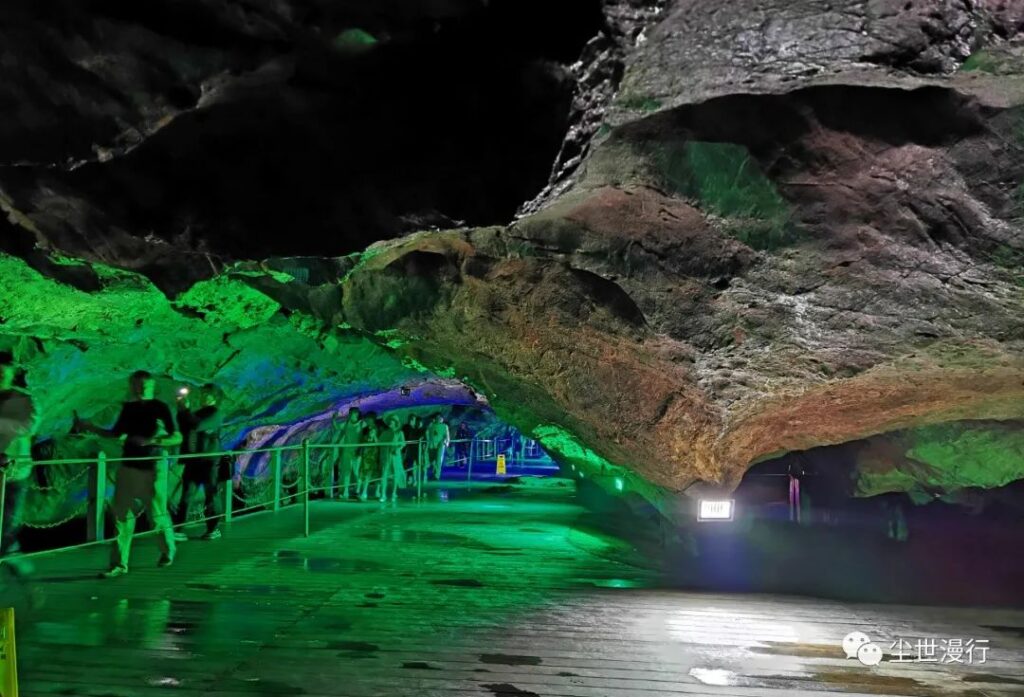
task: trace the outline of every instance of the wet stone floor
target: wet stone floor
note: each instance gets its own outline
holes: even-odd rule
[[[116,697],[206,695],[217,697],[275,695],[482,695],[486,697],[729,695],[861,694],[982,696],[1024,694],[1024,611],[869,605],[791,597],[700,593],[664,588],[626,543],[587,529],[570,487],[545,487],[441,497],[434,491],[429,502],[392,505],[314,502],[310,538],[301,535],[302,514],[298,507],[237,520],[219,542],[184,542],[174,567],[157,570],[154,539],[139,539],[129,576],[105,582],[94,577],[104,564],[106,549],[90,548],[41,558],[33,582],[4,591],[31,597],[31,607],[20,612],[17,643],[22,697],[69,695]],[[872,667],[845,656],[841,639],[852,631],[864,632],[881,650],[881,663]],[[949,641],[971,641],[987,649],[954,661]],[[918,641],[927,659],[929,642],[935,641],[934,663],[918,661]]]

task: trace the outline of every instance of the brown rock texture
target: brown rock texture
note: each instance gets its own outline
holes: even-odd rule
[[[618,112],[618,125],[601,135],[568,193],[512,226],[415,237],[374,248],[342,283],[346,322],[369,331],[389,330],[406,342],[402,350],[432,369],[453,371],[487,394],[502,415],[525,428],[555,425],[575,435],[600,455],[674,491],[705,483],[733,487],[751,463],[783,453],[945,422],[1020,419],[1024,412],[1023,133],[1020,77],[956,72],[957,66],[985,41],[994,41],[992,13],[973,3],[675,3],[627,62],[622,92],[631,108]],[[637,94],[656,101],[637,105]]]
[[[159,2],[122,11],[55,2],[5,5],[0,35],[9,47],[0,100],[18,107],[1,123],[0,248],[40,291],[6,296],[0,340],[32,348],[42,336],[73,356],[116,346],[103,375],[126,371],[146,337],[132,329],[157,295],[166,299],[151,327],[167,376],[214,375],[253,395],[262,420],[296,418],[361,385],[384,390],[418,370],[463,380],[485,395],[505,419],[542,437],[555,454],[588,467],[621,466],[672,492],[734,486],[750,464],[782,453],[969,421],[1016,430],[1024,417],[1024,94],[1021,2],[1014,0],[617,0],[589,7],[598,36],[580,48],[520,37],[486,77],[510,92],[461,102],[495,48],[487,37],[511,6],[467,0],[380,4],[379,11],[304,13],[293,0]],[[233,370],[240,335],[257,366],[288,358],[288,409],[281,407],[267,370]],[[929,451],[905,471],[934,487],[955,486],[954,457]],[[83,306],[102,319],[103,301],[130,279],[146,290],[119,301],[134,309],[84,330],[75,319]],[[175,362],[182,326],[206,338],[189,354],[206,363],[208,343],[231,370]],[[260,328],[232,303],[241,281],[272,299]],[[959,454],[989,442],[984,434],[931,435]],[[49,281],[74,289],[47,330]],[[1013,458],[986,480],[984,458],[975,458],[973,484],[1011,480]],[[543,187],[554,154],[553,174],[526,216],[504,225],[521,200]],[[377,48],[345,43],[358,23],[378,33]],[[444,55],[412,80],[409,61]],[[884,474],[861,493],[878,493],[899,478]],[[336,379],[320,397],[304,401],[300,393]],[[53,9],[60,30],[40,20]],[[56,378],[35,369],[39,387]],[[213,320],[232,309],[226,330]]]

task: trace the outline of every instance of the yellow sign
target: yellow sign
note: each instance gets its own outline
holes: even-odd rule
[[[498,454],[497,457],[496,474],[501,475],[506,475],[506,458],[505,454]]]
[[[15,641],[15,625],[14,610],[10,608],[0,609],[0,697],[18,697],[18,692]]]

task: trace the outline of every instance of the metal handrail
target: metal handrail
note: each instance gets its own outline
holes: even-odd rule
[[[347,444],[343,443],[326,443],[314,444],[304,441],[300,444],[243,449],[218,450],[200,453],[180,454],[162,453],[146,457],[107,457],[102,451],[93,458],[75,458],[32,461],[32,466],[45,466],[87,464],[94,467],[94,480],[91,487],[92,498],[87,516],[93,522],[95,539],[80,543],[18,555],[21,559],[107,543],[103,533],[107,486],[106,465],[112,463],[164,461],[194,459],[209,459],[227,456],[239,456],[267,453],[278,455],[272,464],[274,493],[270,500],[238,509],[233,509],[234,477],[225,481],[225,511],[217,516],[204,516],[173,527],[178,528],[220,518],[229,525],[234,514],[258,511],[262,509],[277,512],[284,500],[301,497],[304,510],[304,535],[309,536],[309,493],[332,490],[333,486],[311,486],[310,468],[310,453],[314,450],[340,450],[348,448],[403,448],[408,445],[425,443],[422,439],[411,441],[404,440],[398,441]],[[279,456],[282,452],[303,452],[303,467],[301,477],[303,488],[287,493],[283,491],[283,469]],[[2,533],[4,498],[6,491],[6,472],[0,475],[0,533]],[[366,486],[380,483],[386,478],[378,477],[360,482]],[[138,535],[141,536],[156,534],[154,529]],[[423,483],[417,478],[418,487]]]
[[[283,501],[300,497],[304,507],[305,535],[309,536],[309,493],[334,490],[336,486],[312,486],[310,474],[310,453],[315,450],[334,451],[353,448],[360,449],[371,447],[388,448],[403,448],[416,444],[421,450],[417,457],[417,466],[413,468],[421,473],[416,478],[417,497],[422,496],[423,475],[428,465],[421,460],[426,443],[425,439],[407,440],[364,443],[311,443],[307,441],[297,444],[179,454],[165,453],[142,457],[108,457],[101,451],[94,458],[70,458],[32,461],[32,466],[89,465],[93,468],[93,479],[90,484],[90,505],[86,515],[90,525],[90,539],[86,542],[19,555],[26,558],[55,552],[88,547],[105,543],[104,532],[107,482],[106,465],[113,463],[150,462],[156,460],[164,462],[246,456],[267,453],[275,456],[271,464],[271,474],[274,493],[270,500],[238,509],[233,508],[235,489],[234,475],[225,481],[225,505],[223,514],[190,520],[174,528],[220,519],[229,525],[234,515],[262,510],[279,511]],[[303,452],[302,472],[295,482],[303,481],[303,488],[286,493],[280,455],[286,452]],[[479,445],[493,443],[495,439],[463,438],[449,439],[448,445],[467,443],[471,445],[467,478],[471,478],[473,460],[479,457]],[[0,533],[2,533],[2,518],[6,485],[6,474],[0,474]],[[379,484],[386,478],[378,477],[359,483],[367,485]],[[157,532],[151,530],[139,535],[149,535]]]
[[[173,454],[167,453],[148,456],[124,457],[106,457],[107,463],[122,462],[142,462],[165,458],[172,458],[177,460],[198,459],[208,459],[225,456],[238,456],[265,453],[300,451],[303,447],[300,443],[295,445],[273,446],[249,449],[238,449],[181,454]],[[411,441],[406,440],[398,441],[347,444],[343,443],[310,443],[309,448],[314,449],[334,449],[403,446],[426,441],[419,439]],[[41,460],[32,460],[32,466],[45,466],[83,464],[95,464],[96,458],[76,458]],[[449,443],[466,442],[472,442],[473,439],[462,439],[458,440],[450,440]]]

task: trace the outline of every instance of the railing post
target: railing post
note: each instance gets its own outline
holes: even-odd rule
[[[89,499],[87,519],[87,535],[88,541],[103,541],[105,534],[105,514],[106,492],[106,454],[101,451],[97,457],[89,483]]]
[[[308,537],[310,533],[310,452],[308,439],[303,439],[302,444],[303,470],[304,490],[303,496],[304,518],[304,536]]]
[[[800,505],[800,480],[791,474],[789,476],[789,494],[790,522],[800,523],[801,514]]]
[[[224,514],[223,521],[226,528],[231,525],[233,517],[234,479],[234,466],[232,465],[229,478],[225,481],[224,504]]]
[[[468,453],[467,472],[467,482],[471,482],[473,462],[474,458],[475,445],[476,439],[474,438],[470,440]]]
[[[424,448],[422,439],[417,439],[417,455],[414,470],[414,475],[416,478],[417,496],[417,500],[421,500],[423,495],[423,468]]]
[[[7,476],[6,471],[0,472],[0,540],[2,540],[4,515],[6,502],[6,490]],[[2,553],[0,553],[0,558],[3,558]]]
[[[273,511],[276,512],[280,510],[281,504],[282,468],[282,454],[280,450],[275,450],[272,454],[272,472],[273,482],[272,486],[273,496]]]
[[[12,697],[17,697],[18,693],[17,660],[15,629],[15,610],[11,608],[2,608],[0,612],[0,694]]]

